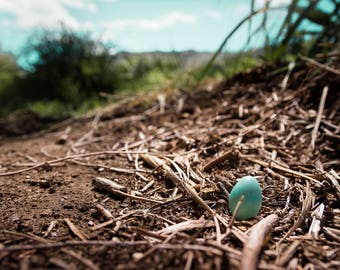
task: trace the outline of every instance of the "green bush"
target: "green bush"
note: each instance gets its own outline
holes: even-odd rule
[[[86,99],[95,96],[101,91],[112,92],[116,89],[116,85],[117,77],[113,62],[113,57],[109,52],[109,50],[102,42],[91,39],[88,35],[82,34],[78,34],[64,29],[58,33],[46,31],[34,38],[27,46],[25,50],[25,54],[36,59],[30,66],[27,74],[22,80],[20,84],[20,90],[23,97],[29,100],[57,100],[74,104],[76,106]]]
[[[17,66],[15,57],[12,55],[0,52],[0,94],[4,93],[8,87],[12,84],[16,77],[20,75],[21,71],[19,67]]]

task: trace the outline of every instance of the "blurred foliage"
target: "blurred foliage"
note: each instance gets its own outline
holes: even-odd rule
[[[58,100],[72,103],[76,106],[86,99],[102,91],[114,91],[117,78],[113,63],[113,59],[107,47],[99,41],[94,40],[84,34],[79,34],[63,29],[60,33],[50,32],[44,32],[36,37],[33,41],[28,44],[25,50],[26,55],[33,55],[36,59],[29,67],[30,72],[27,73],[20,85],[21,95],[25,98],[31,100]]]
[[[6,74],[10,75],[7,85],[0,94],[0,100],[2,104],[0,108],[0,116],[16,109],[28,109],[43,115],[58,115],[83,113],[89,110],[120,99],[166,88],[184,88],[189,89],[196,84],[203,65],[211,54],[197,53],[193,51],[165,53],[158,52],[150,53],[120,53],[110,57],[107,50],[102,50],[98,52],[106,52],[104,56],[93,50],[98,44],[86,38],[77,36],[65,31],[61,36],[44,36],[36,43],[30,44],[26,53],[38,53],[42,55],[24,72],[15,65],[15,59],[4,54],[3,59],[7,59],[7,64],[0,67],[0,74],[7,69],[1,67],[11,67]],[[255,66],[260,62],[252,55],[256,53],[251,51],[247,54],[226,54],[219,58],[209,73],[209,77],[215,79],[228,78],[239,72]],[[106,70],[99,67],[102,63]],[[81,43],[74,45],[75,40]]]
[[[13,110],[20,106],[20,103],[17,98],[15,93],[16,86],[16,82],[20,80],[24,72],[20,69],[16,63],[16,59],[13,55],[2,52],[0,52],[0,116],[3,114]]]
[[[299,53],[309,56],[322,52],[327,52],[339,42],[340,24],[339,12],[340,4],[339,0],[292,0],[289,5],[282,7],[271,7],[272,0],[265,1],[262,8],[255,10],[255,0],[250,0],[250,14],[240,21],[224,40],[218,49],[205,66],[201,58],[203,54],[194,54],[194,52],[150,53],[133,54],[123,53],[112,55],[109,47],[85,34],[80,34],[64,29],[60,33],[44,31],[28,41],[24,54],[33,61],[26,71],[21,70],[16,64],[16,60],[13,56],[0,53],[0,115],[18,109],[30,109],[43,114],[60,114],[86,111],[116,99],[120,96],[134,95],[157,89],[174,88],[190,88],[200,82],[203,77],[208,76],[215,79],[223,79],[231,77],[239,72],[252,68],[263,61],[294,60]],[[264,41],[259,50],[248,50],[240,54],[222,54],[224,47],[237,31],[248,22],[248,41],[244,48],[260,35]],[[195,59],[200,58],[199,65],[190,63],[186,60],[190,58]],[[275,19],[276,26],[270,25],[273,21],[270,16],[276,16],[281,19]],[[254,16],[260,16],[260,20],[254,21]],[[324,10],[325,2],[328,8]],[[274,12],[280,12],[280,17]]]
[[[122,53],[115,63],[116,69],[119,75],[118,88],[120,89],[124,89],[128,92],[147,91],[154,89],[175,79],[178,73],[181,68],[181,64],[179,62],[179,55],[168,53],[170,54],[150,54],[146,53],[142,54],[136,54]]]
[[[15,78],[19,77],[22,72],[20,68],[17,66],[15,57],[12,55],[0,52],[0,93],[3,93],[12,83]]]
[[[64,28],[61,32],[43,31],[28,40],[23,53],[29,59],[33,59],[32,63],[28,66],[26,71],[20,71],[15,63],[15,59],[11,58],[7,55],[0,55],[0,99],[1,103],[0,112],[2,115],[16,109],[24,109],[28,108],[40,112],[63,114],[86,107],[94,107],[103,102],[98,93],[103,91],[113,93],[116,89],[116,84],[118,80],[114,64],[114,57],[110,54],[110,50],[106,45],[99,41],[91,38],[85,34],[78,34]]]
[[[295,58],[300,53],[311,57],[317,53],[325,53],[339,44],[340,34],[340,0],[312,0],[308,1],[302,0],[292,0],[287,6],[271,7],[273,0],[268,0],[264,2],[264,6],[255,11],[255,0],[251,0],[250,7],[250,14],[238,23],[232,31],[228,34],[201,73],[199,80],[206,76],[213,65],[216,58],[223,50],[226,44],[243,25],[248,22],[248,40],[246,47],[256,35],[260,34],[264,35],[264,42],[262,46],[264,50],[263,60],[268,61],[274,61],[287,59],[290,61]],[[262,14],[262,19],[258,26],[252,31],[252,27],[254,17]],[[279,28],[269,24],[269,16],[276,16],[273,23],[280,23]],[[284,10],[285,14],[281,20],[279,16],[274,12],[281,12]]]

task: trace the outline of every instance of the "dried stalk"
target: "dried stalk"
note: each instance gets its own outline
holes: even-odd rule
[[[170,234],[174,232],[178,232],[200,228],[204,228],[213,227],[215,226],[215,223],[212,221],[201,219],[197,220],[190,220],[179,223],[165,228],[158,231],[156,232],[159,234]]]
[[[231,159],[235,157],[235,152],[234,154],[233,150],[228,150],[228,151],[217,157],[213,159],[207,163],[203,166],[203,171],[208,171],[212,168],[217,166],[227,160]]]
[[[97,178],[93,180],[93,185],[98,188],[106,191],[115,195],[117,195],[140,201],[150,202],[157,203],[164,203],[161,201],[157,200],[129,194],[118,189],[116,189],[117,185],[116,187],[117,184],[108,179],[97,177]]]
[[[328,66],[324,64],[322,64],[318,62],[313,59],[300,55],[299,56],[300,58],[314,66],[318,67],[319,68],[328,72],[334,73],[335,74],[339,76],[340,76],[340,71],[331,67]]]
[[[11,252],[20,251],[37,250],[52,249],[65,247],[70,246],[97,246],[120,247],[127,247],[132,246],[149,245],[148,241],[132,241],[124,242],[108,241],[92,240],[89,240],[85,241],[70,241],[62,242],[48,243],[32,245],[16,245],[0,247],[0,252]]]
[[[325,104],[327,96],[328,90],[328,86],[327,86],[323,88],[322,94],[319,106],[315,124],[312,133],[310,146],[311,150],[314,150],[315,148],[315,144],[317,137],[317,135],[321,120],[324,109]]]
[[[84,233],[73,224],[69,218],[65,218],[64,220],[69,228],[74,234],[75,235],[83,241],[86,241],[88,238]]]
[[[315,209],[311,215],[313,217],[312,221],[308,234],[309,237],[313,239],[317,239],[318,237],[318,235],[321,229],[321,222],[323,217],[323,213],[325,209],[325,205],[322,203],[321,203],[318,208]]]
[[[252,228],[248,239],[244,246],[241,259],[240,270],[253,270],[257,269],[258,257],[262,247],[264,241],[266,236],[277,223],[279,221],[279,217],[275,214],[271,214],[256,224]]]
[[[153,168],[156,169],[160,170],[164,177],[170,179],[176,187],[178,187],[185,192],[204,209],[210,213],[210,214],[214,215],[214,211],[208,206],[198,194],[194,188],[185,181],[176,175],[173,171],[164,161],[157,157],[146,154],[141,154],[141,158]]]
[[[89,269],[94,270],[100,270],[100,268],[90,260],[86,258],[85,258],[79,254],[72,250],[68,250],[70,249],[63,248],[62,251],[63,253],[67,254],[80,262],[84,265]]]
[[[281,242],[283,241],[293,233],[301,224],[305,218],[307,214],[310,210],[312,205],[312,192],[310,188],[309,182],[307,182],[307,185],[305,189],[306,195],[302,203],[302,207],[300,215],[299,214],[298,218],[290,229],[286,234],[280,241]]]
[[[275,164],[262,161],[248,156],[242,155],[241,157],[249,161],[260,165],[267,168],[272,168],[272,169],[287,173],[295,176],[300,177],[318,184],[320,186],[322,186],[321,182],[320,182],[312,177],[309,176],[303,173],[295,171],[291,169]]]
[[[278,266],[284,266],[292,257],[295,253],[297,249],[302,242],[301,240],[295,240],[287,249],[280,257],[277,257],[275,264]]]
[[[112,213],[102,205],[100,204],[96,204],[96,207],[99,212],[104,216],[109,219],[112,219],[113,217]]]

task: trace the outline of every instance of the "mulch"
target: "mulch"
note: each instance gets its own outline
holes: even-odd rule
[[[317,64],[299,65],[291,71],[285,66],[270,65],[257,68],[248,73],[239,74],[231,80],[213,85],[205,85],[193,91],[180,91],[175,95],[160,94],[151,100],[146,97],[124,103],[110,110],[98,112],[94,117],[62,122],[38,133],[19,137],[8,137],[8,129],[0,142],[0,269],[265,269],[340,269],[340,194],[339,175],[340,103],[339,94],[340,78],[334,71],[340,71],[340,60],[336,57],[317,60]],[[256,177],[262,189],[262,207],[257,217],[242,221],[236,220],[228,210],[228,195],[238,179],[247,175]]]

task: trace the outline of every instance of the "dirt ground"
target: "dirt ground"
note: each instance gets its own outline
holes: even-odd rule
[[[40,132],[18,137],[11,136],[11,128],[3,129],[0,145],[0,269],[235,269],[256,266],[260,269],[340,269],[339,143],[340,135],[339,93],[340,77],[319,67],[296,68],[287,78],[287,86],[282,85],[288,70],[275,66],[268,66],[237,76],[232,80],[213,86],[209,85],[192,92],[179,92],[174,96],[161,95],[153,100],[143,99],[123,104],[92,117],[65,121],[51,124]],[[228,196],[237,179],[247,175],[256,176],[262,189],[262,207],[258,217],[243,221],[234,220],[228,209]],[[29,126],[29,118],[14,127],[18,131],[21,125]],[[332,68],[340,70],[339,61],[331,63]]]

